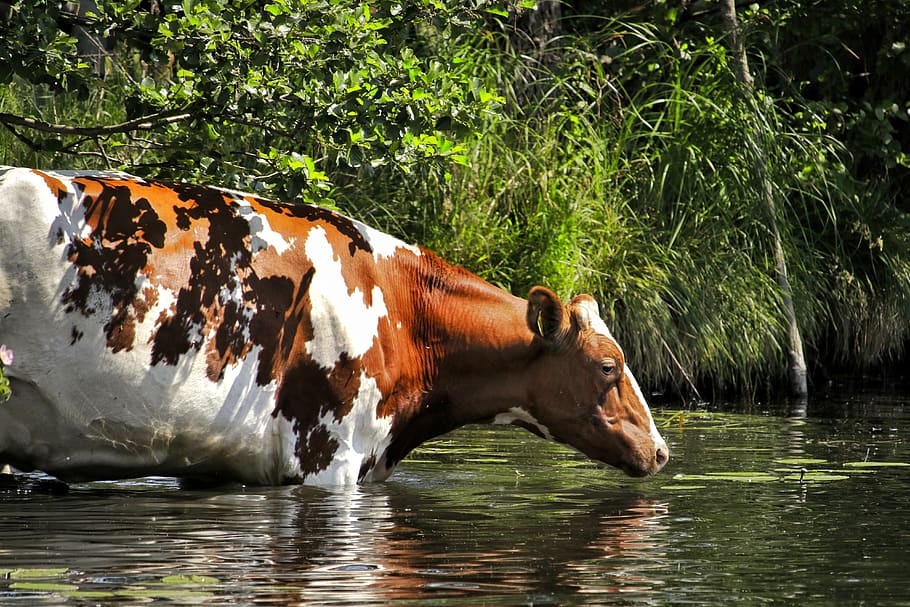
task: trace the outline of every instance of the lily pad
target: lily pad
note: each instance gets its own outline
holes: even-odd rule
[[[677,484],[673,485],[665,485],[660,488],[663,490],[699,490],[708,488],[704,485],[688,484]]]
[[[708,473],[708,476],[726,480],[745,482],[767,482],[779,480],[779,477],[768,473],[756,472],[729,472],[725,473]]]
[[[788,465],[799,465],[797,466],[815,465],[828,463],[828,461],[824,459],[814,458],[781,458],[779,459],[775,459],[773,462]]]
[[[779,477],[768,473],[751,471],[737,471],[733,472],[714,472],[702,474],[679,474],[674,476],[674,480],[685,481],[710,481],[719,480],[751,483],[777,481]]]
[[[78,590],[76,591],[70,591],[63,593],[67,598],[86,599],[93,599],[108,598],[116,596],[114,592],[110,591],[88,591]]]
[[[68,573],[69,569],[67,568],[31,568],[27,569],[17,569],[9,571],[9,577],[12,579],[37,579],[58,577]]]
[[[221,581],[214,577],[201,575],[170,575],[161,579],[161,584],[174,585],[208,585],[219,584]]]
[[[887,468],[906,467],[910,467],[910,463],[902,462],[882,462],[867,461],[863,462],[849,462],[844,464],[844,467],[851,468],[857,468],[861,469],[866,468]]]
[[[66,592],[79,590],[78,586],[70,584],[26,581],[27,582],[16,582],[10,585],[10,589],[17,590],[40,591],[49,592]]]
[[[791,474],[784,477],[784,480],[807,482],[824,482],[846,480],[850,478],[850,476],[842,474],[835,474],[824,472],[809,471],[802,475],[798,474]]]

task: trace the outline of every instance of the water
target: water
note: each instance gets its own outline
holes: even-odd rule
[[[134,604],[274,605],[466,604],[475,605],[722,605],[736,599],[742,605],[910,605],[910,514],[910,467],[852,468],[843,465],[862,461],[910,463],[910,406],[902,398],[860,396],[811,406],[808,420],[782,416],[658,411],[674,456],[663,474],[647,480],[632,480],[522,431],[488,426],[465,429],[426,446],[407,460],[386,483],[333,492],[299,487],[186,489],[167,479],[77,485],[61,496],[38,484],[0,487],[0,605],[125,605]]]

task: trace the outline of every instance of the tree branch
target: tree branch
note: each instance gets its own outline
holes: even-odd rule
[[[78,127],[67,125],[52,124],[44,121],[7,113],[0,113],[0,123],[8,127],[12,125],[24,127],[34,130],[62,135],[79,135],[92,137],[103,136],[140,130],[151,130],[164,125],[183,121],[191,118],[194,114],[180,110],[172,110],[156,113],[113,125],[90,127]]]
[[[9,124],[3,123],[3,126],[9,131],[20,141],[24,144],[31,149],[36,149],[37,145],[27,137],[20,133]]]

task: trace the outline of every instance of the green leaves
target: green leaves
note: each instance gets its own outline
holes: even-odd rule
[[[382,165],[407,170],[422,164],[447,164],[458,155],[460,133],[473,128],[477,115],[494,110],[496,95],[485,90],[473,95],[466,76],[452,68],[440,46],[468,22],[462,4],[424,1],[405,6],[389,0],[365,4],[352,0],[272,0],[263,4],[208,0],[165,3],[162,13],[150,13],[137,2],[99,1],[97,15],[78,18],[93,37],[115,41],[105,78],[95,77],[75,47],[76,39],[63,32],[71,29],[72,16],[61,14],[47,2],[16,4],[0,45],[0,59],[5,59],[7,82],[15,73],[35,84],[53,84],[61,93],[94,91],[119,104],[112,111],[124,111],[123,121],[159,113],[186,112],[191,118],[149,128],[138,138],[136,129],[124,130],[118,141],[95,139],[91,148],[102,148],[109,163],[132,167],[144,161],[157,172],[188,179],[209,180],[307,198],[324,191],[339,178],[370,173]],[[37,56],[45,57],[42,71],[36,71],[33,65]],[[12,35],[14,30],[25,31],[25,38]]]
[[[130,599],[148,601],[158,600],[181,601],[197,601],[208,599],[225,586],[223,581],[211,576],[194,574],[182,575],[167,575],[159,579],[150,579],[139,582],[120,584],[118,577],[111,578],[114,582],[103,579],[87,580],[77,575],[75,570],[66,568],[19,568],[15,569],[0,569],[0,578],[7,577],[10,581],[7,592],[11,596],[40,597],[70,599],[83,602],[93,600],[114,599],[125,600]]]
[[[9,82],[15,74],[46,86],[55,91],[73,91],[82,95],[86,93],[87,80],[91,73],[90,64],[75,57],[77,39],[58,26],[60,15],[58,2],[47,0],[21,0],[10,5],[8,17],[0,20],[0,84]]]

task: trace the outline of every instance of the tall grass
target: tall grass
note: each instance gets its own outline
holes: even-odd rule
[[[504,45],[474,40],[460,49],[467,59],[461,64],[506,98],[504,115],[492,118],[469,148],[469,165],[454,168],[449,179],[379,179],[377,203],[350,196],[346,202],[359,210],[398,208],[395,218],[409,217],[410,228],[401,230],[519,295],[537,282],[549,285],[564,295],[592,292],[641,377],[652,387],[671,387],[687,395],[714,390],[763,394],[785,385],[787,374],[787,334],[775,267],[770,219],[755,168],[759,158],[767,162],[801,330],[813,366],[849,363],[858,369],[900,355],[910,327],[910,254],[908,220],[880,191],[867,190],[849,176],[847,152],[799,100],[760,99],[752,109],[742,102],[721,40],[680,47],[662,39],[656,27],[607,20],[599,37],[564,40],[556,62],[503,52]]]

